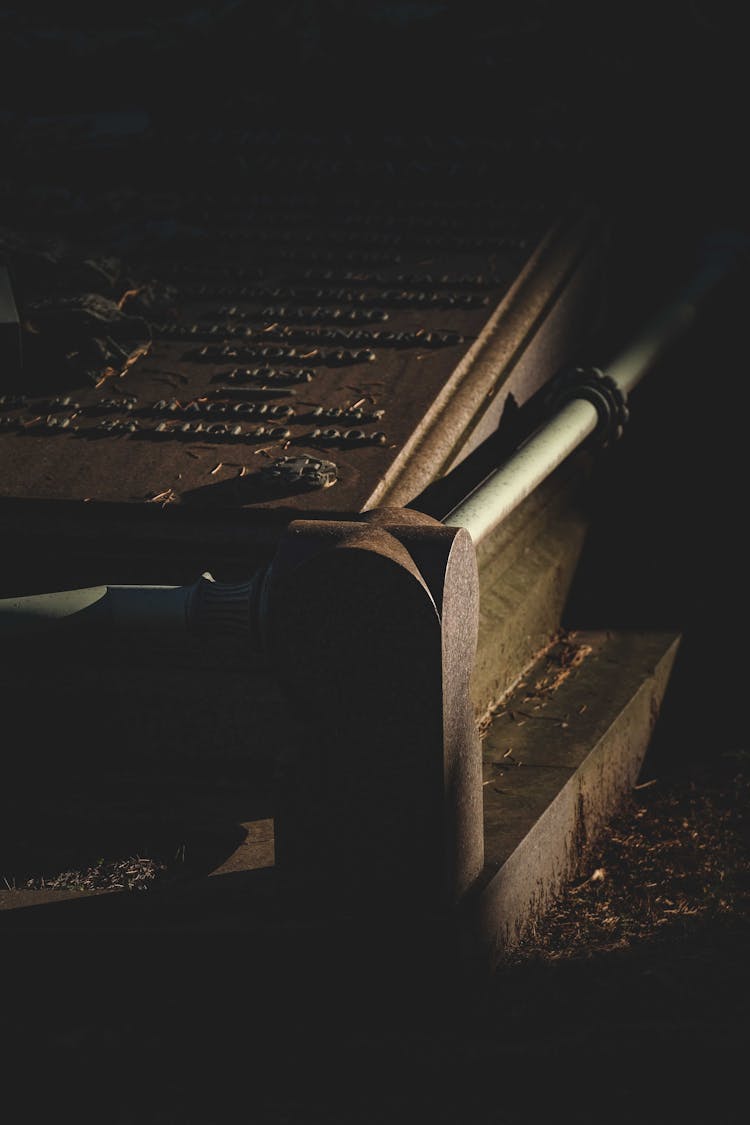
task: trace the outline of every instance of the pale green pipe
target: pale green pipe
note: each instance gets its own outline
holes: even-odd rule
[[[467,497],[448,514],[443,522],[448,526],[461,527],[469,531],[476,546],[491,532],[596,429],[598,417],[595,407],[583,397],[574,397],[529,438],[505,464],[494,471]],[[693,323],[701,303],[736,264],[746,247],[745,242],[728,240],[727,245],[716,247],[708,264],[614,359],[604,372],[617,386],[625,399],[668,349]]]
[[[0,636],[9,637],[64,630],[80,632],[108,630],[129,631],[157,630],[160,634],[184,636],[189,629],[189,609],[197,586],[98,586],[89,588],[8,598],[0,601]]]

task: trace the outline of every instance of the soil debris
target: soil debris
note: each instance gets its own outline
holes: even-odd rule
[[[43,876],[30,878],[24,883],[24,889],[42,890],[49,889],[90,891],[95,890],[131,890],[141,891],[149,889],[167,870],[166,864],[152,858],[136,856],[122,859],[110,860],[100,859],[92,866],[84,870],[67,870],[50,877]]]
[[[750,920],[750,842],[745,812],[750,796],[750,773],[729,771],[725,778],[684,776],[659,786],[643,783],[635,788],[627,807],[611,824],[603,840],[586,850],[578,877],[509,957],[511,961],[569,959],[633,947],[652,939],[679,941],[696,925]]]

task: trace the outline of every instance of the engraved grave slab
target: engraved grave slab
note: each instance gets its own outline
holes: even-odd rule
[[[596,224],[581,215],[559,216],[547,207],[480,186],[448,194],[411,177],[401,193],[280,190],[230,193],[212,211],[205,235],[171,246],[168,254],[142,241],[135,269],[143,282],[120,296],[118,306],[147,324],[146,339],[131,342],[98,378],[84,383],[50,371],[43,391],[23,374],[0,388],[0,515],[21,505],[32,514],[52,502],[87,509],[86,519],[155,505],[200,525],[220,513],[266,529],[296,516],[350,515],[381,504],[405,505],[473,448],[497,425],[508,394],[521,405],[555,372],[580,324],[569,308],[544,338],[571,291],[581,306],[597,239]],[[143,295],[149,287],[169,296],[143,313]]]

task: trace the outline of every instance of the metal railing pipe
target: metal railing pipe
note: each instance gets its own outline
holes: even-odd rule
[[[447,526],[462,527],[469,531],[476,545],[489,534],[571,453],[597,428],[599,421],[598,409],[590,402],[582,398],[570,401],[546,424],[538,430],[522,445],[505,465],[493,473],[442,521]]]
[[[627,416],[626,403],[631,392],[668,349],[692,324],[704,299],[709,296],[737,262],[746,245],[729,241],[715,248],[707,264],[613,360],[603,373],[593,368],[586,374],[577,391],[575,384],[567,387],[559,410],[521,445],[506,463],[495,470],[441,521],[447,526],[466,528],[477,545],[489,534],[548,476],[577,448],[598,429],[606,431],[619,409],[621,419]]]
[[[79,635],[109,633],[158,635],[159,644],[182,646],[188,639],[233,641],[255,652],[260,652],[260,604],[266,567],[261,565],[248,580],[240,583],[217,583],[207,573],[189,586],[141,586],[114,585],[13,597],[0,600],[0,638],[6,639],[62,631]]]
[[[692,279],[610,363],[606,372],[626,398],[673,343],[689,329],[697,315],[701,304],[736,265],[747,248],[744,240],[728,235],[724,238],[713,240],[708,261]]]
[[[0,636],[9,637],[36,634],[51,630],[74,629],[78,631],[108,629],[130,631],[153,629],[165,635],[174,634],[183,635],[188,625],[188,610],[193,591],[193,586],[102,586],[6,598],[0,602]]]

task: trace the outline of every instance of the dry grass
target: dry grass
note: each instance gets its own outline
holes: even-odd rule
[[[537,703],[553,695],[575,668],[579,666],[592,651],[591,646],[576,641],[576,632],[560,630],[550,642],[537,653],[530,668],[525,672],[499,701],[492,703],[478,721],[478,731],[481,739],[486,736],[494,720],[502,714],[515,712],[525,714],[516,707],[508,708],[508,699],[518,697],[524,703]],[[531,678],[538,670],[541,657],[546,658],[543,674],[536,679]]]
[[[647,781],[637,787],[623,813],[611,824],[604,839],[585,853],[579,880],[573,883],[512,956],[512,960],[573,958],[640,946],[654,939],[678,940],[707,923],[750,922],[750,881],[748,817],[750,774],[740,755],[726,755],[717,771]]]
[[[82,891],[105,890],[147,890],[167,869],[167,865],[160,861],[147,857],[136,856],[112,860],[99,859],[94,865],[82,870],[66,870],[51,876],[39,876],[28,879],[24,884],[24,889],[61,889]]]

